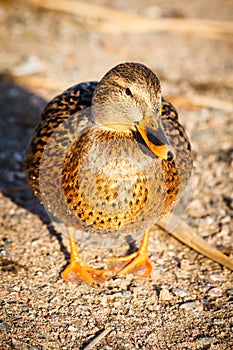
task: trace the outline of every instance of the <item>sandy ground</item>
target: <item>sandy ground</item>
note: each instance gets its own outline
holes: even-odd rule
[[[176,19],[197,19],[216,21],[211,30],[204,32],[201,23],[196,23],[181,33],[173,23],[166,31],[147,30],[144,25],[140,33],[135,33],[139,19],[127,22],[131,32],[122,33],[119,22],[111,33],[100,29],[106,19],[95,14],[96,9],[88,0],[89,11],[79,15],[42,9],[23,2],[0,1],[0,68],[0,103],[1,107],[0,122],[0,256],[1,260],[0,317],[0,349],[9,349],[210,349],[231,350],[233,340],[233,281],[231,272],[184,246],[166,233],[153,228],[150,244],[150,253],[154,269],[150,279],[141,280],[129,275],[125,277],[115,277],[99,288],[93,288],[82,283],[77,284],[65,283],[60,275],[69,260],[67,239],[54,230],[44,210],[33,196],[26,183],[23,167],[25,149],[42,110],[48,100],[72,84],[87,80],[97,80],[110,68],[120,62],[129,61],[139,61],[149,66],[160,77],[164,95],[169,97],[176,105],[192,141],[194,161],[194,171],[192,185],[192,196],[185,219],[196,232],[214,246],[222,247],[230,255],[232,251],[232,211],[233,207],[232,168],[233,157],[232,140],[232,28],[226,27],[233,11],[233,2],[228,0],[198,1],[133,1],[129,0],[107,1],[101,0],[92,3],[110,6],[132,17],[137,15],[149,21],[155,21],[172,17]],[[104,266],[104,258],[114,253],[112,249],[101,250],[96,248],[89,251],[82,249],[82,257],[89,263]],[[118,253],[125,253],[128,247],[119,247]],[[220,23],[225,29],[221,32],[215,32]],[[110,27],[115,23],[112,19],[107,23]],[[67,3],[66,10],[72,5]]]

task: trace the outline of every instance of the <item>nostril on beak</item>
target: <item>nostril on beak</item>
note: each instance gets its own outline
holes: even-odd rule
[[[170,151],[168,151],[167,156],[167,161],[171,161],[175,158],[173,153]]]

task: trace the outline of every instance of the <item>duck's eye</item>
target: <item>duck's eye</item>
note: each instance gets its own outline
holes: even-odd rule
[[[133,95],[130,89],[128,88],[127,87],[125,91],[126,95],[127,95],[132,97]]]

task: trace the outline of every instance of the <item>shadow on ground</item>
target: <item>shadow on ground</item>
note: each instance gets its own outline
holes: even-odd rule
[[[69,255],[62,241],[61,235],[52,227],[50,220],[44,208],[34,196],[28,184],[24,171],[24,158],[26,149],[32,135],[34,129],[40,118],[41,113],[47,102],[42,98],[32,92],[17,84],[11,76],[5,75],[0,76],[0,91],[1,107],[0,130],[0,191],[18,205],[37,215],[45,225],[46,224],[51,235],[55,236],[59,243],[61,250],[68,260]]]

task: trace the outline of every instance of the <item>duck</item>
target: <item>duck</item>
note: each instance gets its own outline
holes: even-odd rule
[[[25,160],[26,176],[34,194],[45,207],[50,217],[65,224],[70,246],[70,263],[61,274],[64,280],[74,282],[81,280],[91,285],[103,283],[114,274],[125,275],[130,273],[142,278],[148,278],[152,270],[148,249],[150,230],[157,221],[171,211],[182,196],[189,182],[192,171],[192,158],[190,141],[183,126],[180,122],[175,107],[162,96],[160,80],[154,72],[142,63],[126,62],[117,65],[108,71],[99,82],[93,81],[80,83],[73,86],[51,100],[45,108],[27,149]],[[141,243],[137,251],[128,255],[108,258],[108,269],[98,269],[85,264],[81,259],[76,240],[76,231],[96,235],[102,240],[110,236],[117,237],[127,234],[134,236],[141,235]]]

